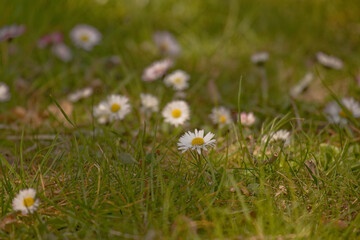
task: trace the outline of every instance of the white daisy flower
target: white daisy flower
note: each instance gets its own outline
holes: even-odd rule
[[[98,122],[98,123],[102,124],[106,124],[106,123],[110,122],[109,117],[110,116],[108,106],[107,108],[107,104],[100,103],[100,104],[94,107],[93,112],[95,118],[97,118]]]
[[[90,97],[93,93],[93,89],[90,87],[86,87],[86,88],[75,91],[75,92],[68,95],[68,100],[71,102],[76,102],[82,99]]]
[[[254,53],[251,57],[251,62],[259,65],[264,64],[267,60],[268,62],[269,56],[268,52],[256,52],[258,53]]]
[[[164,54],[175,57],[179,55],[181,51],[181,48],[177,41],[172,34],[166,31],[158,31],[154,33],[153,38],[156,45],[160,51]]]
[[[328,120],[332,123],[347,124],[347,115],[343,110],[338,104],[336,101],[331,101],[333,102],[328,103],[325,108],[324,111],[327,116]],[[341,101],[342,105],[352,114],[354,118],[360,118],[360,103],[355,100],[356,99],[350,98],[342,98]]]
[[[249,127],[255,123],[256,119],[253,113],[252,112],[248,113],[243,112],[240,114],[241,124],[247,127]]]
[[[264,135],[262,139],[262,142],[265,143],[268,141],[270,143],[276,142],[280,141],[285,143],[283,144],[286,146],[290,144],[290,132],[286,130],[278,130],[277,132],[268,134],[269,135]]]
[[[318,52],[316,55],[316,57],[319,63],[328,68],[336,69],[338,70],[343,68],[343,62],[339,59],[333,56],[330,56],[322,52]]]
[[[294,99],[295,98],[301,94],[303,92],[304,92],[311,82],[313,81],[314,77],[312,73],[308,72],[301,80],[300,82],[293,87],[290,91],[290,97],[291,95]]]
[[[181,70],[177,70],[172,73],[166,76],[164,80],[165,85],[169,87],[173,87],[173,89],[177,91],[181,91],[187,88],[188,88],[188,82],[190,78],[190,77],[185,71]]]
[[[102,36],[100,32],[95,28],[89,25],[84,24],[81,24],[77,25],[72,29],[70,33],[70,37],[76,46],[84,49],[88,51],[92,50],[92,49],[95,45],[99,44],[102,38]]]
[[[106,62],[107,67],[111,68],[116,66],[120,64],[122,61],[120,57],[121,56],[115,55],[108,57],[105,59],[105,64]]]
[[[213,123],[216,124],[220,124],[218,125],[222,126],[233,123],[231,115],[230,110],[222,106],[219,107],[213,108],[211,113],[209,116]]]
[[[101,123],[111,122],[115,120],[120,120],[124,119],[126,115],[130,113],[131,109],[131,105],[127,102],[130,100],[126,97],[121,95],[114,95],[116,94],[106,97],[108,98],[104,101],[100,102],[98,106],[94,107],[94,116],[98,118],[98,122]]]
[[[23,215],[30,213],[32,213],[36,211],[39,205],[39,199],[36,199],[36,192],[34,189],[31,188],[27,189],[21,190],[13,200],[12,204],[14,212],[15,211],[21,211]]]
[[[158,98],[150,94],[146,94],[142,93],[140,95],[141,102],[141,106],[143,110],[143,111],[148,112],[158,112],[159,108],[159,102]]]
[[[0,102],[4,102],[9,100],[11,96],[9,87],[4,83],[2,82],[0,82]]]
[[[73,57],[72,52],[68,46],[66,44],[62,43],[58,43],[58,44],[53,45],[51,49],[52,53],[57,57],[64,62],[69,62],[72,58]]]
[[[183,125],[190,117],[190,112],[188,104],[184,101],[178,100],[180,101],[173,101],[167,104],[164,108],[162,112],[163,117],[165,118],[165,122],[167,122],[175,126],[176,127],[179,125]]]
[[[40,48],[44,48],[50,45],[57,44],[58,44],[62,43],[64,38],[62,33],[57,31],[43,36],[38,40],[37,45]]]
[[[164,76],[165,74],[168,70],[173,64],[173,61],[169,59],[163,59],[165,60],[160,60],[153,63],[151,65],[144,69],[142,76],[143,81],[148,81],[146,82],[154,81]]]
[[[20,25],[12,24],[14,25],[5,26],[1,28],[0,29],[0,42],[9,41],[12,39],[20,36],[25,32],[26,28],[24,25]]]
[[[201,150],[203,150],[207,151],[207,147],[214,147],[216,144],[216,140],[211,138],[215,137],[214,136],[214,134],[210,132],[204,137],[204,130],[197,131],[199,130],[195,129],[195,131],[193,134],[190,130],[182,136],[181,136],[177,145],[178,145],[178,149],[182,151],[183,153],[188,150],[195,150],[200,154],[201,154]]]

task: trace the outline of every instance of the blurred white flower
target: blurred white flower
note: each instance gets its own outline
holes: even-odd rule
[[[346,112],[340,107],[336,101],[332,101],[326,105],[324,111],[330,123],[331,122],[332,123],[347,124],[347,119],[348,117]],[[358,102],[353,98],[342,98],[340,102],[350,113],[355,118],[360,118],[360,103]]]
[[[259,65],[264,64],[267,60],[268,62],[269,56],[268,52],[256,52],[258,53],[254,53],[251,57],[251,62]]]
[[[271,143],[275,142],[279,142],[279,141],[283,142],[285,146],[289,145],[290,143],[290,132],[286,130],[278,130],[277,132],[268,134],[269,135],[264,135],[261,142],[265,144],[267,142]]]
[[[209,116],[213,123],[216,124],[220,124],[218,125],[222,126],[233,123],[230,110],[222,106],[219,107],[217,107],[213,108],[211,113]]]
[[[300,82],[293,87],[290,91],[290,97],[291,95],[294,99],[295,98],[301,94],[301,93],[305,91],[305,90],[313,80],[314,77],[312,73],[308,72],[301,80]]]
[[[72,58],[73,57],[72,52],[68,46],[66,44],[62,43],[58,43],[58,44],[53,45],[51,49],[52,53],[57,57],[64,62],[69,62]]]
[[[4,83],[2,82],[0,82],[0,102],[4,102],[9,100],[11,96],[9,87]]]
[[[102,38],[102,36],[100,32],[95,28],[89,25],[84,24],[81,24],[77,25],[72,29],[70,33],[70,37],[76,46],[84,49],[88,51],[92,50],[92,49],[95,45],[99,44]]]
[[[173,61],[169,59],[163,59],[165,60],[160,60],[152,63],[151,65],[144,69],[142,76],[143,81],[148,81],[146,82],[154,81],[164,76],[165,74],[168,70],[173,64]]]
[[[59,44],[63,42],[63,34],[60,32],[54,32],[43,36],[38,40],[37,45],[40,48],[44,48],[50,45],[55,44]]]
[[[173,101],[167,104],[164,108],[162,112],[162,116],[164,117],[165,122],[167,122],[175,126],[176,127],[180,125],[183,125],[186,121],[190,119],[190,112],[188,104],[184,101],[181,100],[177,101]]]
[[[12,202],[13,210],[16,211],[21,211],[23,215],[30,213],[32,213],[36,211],[39,205],[39,199],[36,199],[36,192],[34,189],[31,188],[27,189],[21,190],[13,200]]]
[[[0,29],[0,42],[9,41],[12,39],[20,36],[25,32],[26,28],[24,25],[20,25],[12,24],[14,25],[5,26],[1,28]]]
[[[187,151],[188,150],[196,150],[198,154],[201,154],[201,150],[203,150],[207,151],[207,147],[214,147],[216,144],[216,140],[211,138],[215,137],[214,136],[214,134],[210,132],[204,136],[204,130],[202,130],[198,131],[196,128],[194,133],[190,131],[186,132],[183,136],[181,136],[177,145],[178,145],[178,149],[182,151],[183,153]]]
[[[112,55],[114,56],[111,56],[107,58],[106,59],[106,63],[108,67],[114,67],[120,64],[121,63],[121,59],[120,56],[116,55]]]
[[[93,94],[93,89],[90,87],[86,87],[86,88],[75,91],[75,92],[68,95],[68,100],[71,102],[76,102],[82,99],[87,98]]]
[[[174,57],[179,55],[181,51],[181,48],[179,44],[172,34],[166,31],[158,31],[154,33],[153,38],[156,45],[160,51],[164,54]]]
[[[247,127],[249,127],[253,125],[255,123],[256,119],[253,113],[252,112],[248,113],[243,112],[240,114],[241,124]]]
[[[97,118],[98,123],[102,124],[106,124],[106,123],[110,122],[110,115],[108,107],[106,103],[101,102],[101,103],[94,107],[93,112],[95,118]]]
[[[131,107],[129,103],[128,104],[129,99],[126,97],[121,95],[117,95],[113,94],[113,95],[108,96],[106,100],[101,102],[100,102],[98,106],[94,107],[94,115],[97,119],[98,117],[98,122],[101,123],[111,122],[115,120],[120,120],[124,119],[126,115],[128,115],[131,111]]]
[[[140,94],[141,104],[142,110],[146,112],[158,112],[159,108],[159,102],[158,98],[150,94],[146,94],[142,93]]]
[[[190,78],[190,77],[185,71],[181,70],[177,70],[172,73],[166,76],[164,80],[165,85],[169,87],[173,87],[173,89],[177,91],[181,91],[187,88],[188,88],[188,82]]]
[[[316,55],[316,57],[319,63],[328,68],[336,69],[338,70],[343,68],[343,63],[340,59],[333,56],[330,56],[322,52],[318,52]]]

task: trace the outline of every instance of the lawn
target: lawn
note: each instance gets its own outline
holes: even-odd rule
[[[357,0],[330,1],[320,0],[86,0],[0,0],[0,239],[313,239],[360,239],[360,43],[360,5]]]

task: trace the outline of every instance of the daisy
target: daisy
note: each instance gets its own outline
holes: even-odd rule
[[[211,138],[215,137],[214,136],[214,134],[210,132],[206,134],[205,138],[204,135],[204,130],[197,131],[199,130],[195,129],[195,131],[193,134],[190,130],[182,136],[181,136],[177,145],[178,145],[178,149],[182,151],[183,153],[190,149],[191,150],[195,150],[200,154],[201,154],[201,150],[203,150],[207,151],[207,147],[214,147],[216,144],[216,140]]]
[[[171,87],[169,86],[173,87],[174,90],[181,91],[187,88],[188,88],[188,82],[190,78],[190,77],[185,71],[181,70],[177,70],[165,77],[164,82],[166,86]]]
[[[322,52],[318,52],[316,55],[316,57],[319,63],[328,68],[336,69],[338,70],[342,68],[343,68],[343,62],[339,59],[333,56],[330,56]]]
[[[180,101],[173,101],[167,104],[164,108],[162,112],[162,116],[165,118],[165,122],[167,122],[175,126],[176,127],[179,125],[183,125],[190,117],[190,112],[188,104],[184,101],[178,100]]]
[[[127,102],[130,100],[126,97],[121,95],[114,95],[116,94],[108,96],[106,100],[99,103],[99,105],[94,108],[94,116],[98,118],[99,123],[102,123],[111,122],[115,120],[120,120],[124,119],[126,115],[130,113],[131,109],[131,105]]]
[[[212,121],[214,124],[218,124],[221,126],[222,126],[233,123],[232,122],[232,120],[230,110],[222,106],[215,108],[213,108],[211,113],[209,116]]]
[[[1,28],[0,29],[0,42],[9,41],[15,38],[20,36],[25,32],[26,28],[24,25],[20,25],[12,24],[14,25],[5,26]]]
[[[116,55],[112,55],[114,56],[107,57],[105,60],[105,63],[108,68],[111,68],[116,66],[120,64],[122,61],[120,57],[121,56]]]
[[[179,55],[181,51],[181,48],[177,41],[172,34],[166,31],[158,31],[154,33],[153,38],[156,45],[160,51],[162,53],[174,57]]]
[[[158,112],[159,108],[159,100],[154,96],[150,94],[146,94],[142,93],[140,95],[142,109],[146,112]]]
[[[11,96],[9,87],[4,83],[2,82],[0,82],[0,102],[4,102],[9,100]]]
[[[98,123],[103,124],[105,124],[111,121],[109,119],[110,113],[109,115],[109,110],[106,104],[101,104],[100,102],[100,104],[94,107],[93,112],[95,118],[97,118]]]
[[[95,28],[89,25],[83,24],[79,24],[72,29],[70,33],[70,37],[76,46],[88,51],[92,50],[92,49],[95,45],[99,44],[102,38],[102,36],[100,32]]]
[[[290,91],[290,96],[294,98],[295,98],[301,94],[303,92],[304,92],[309,85],[313,80],[314,78],[313,74],[309,72],[309,73],[306,74],[300,82],[293,87]]]
[[[73,57],[72,53],[70,49],[66,44],[62,43],[58,43],[58,44],[53,45],[51,49],[52,53],[57,57],[64,62],[69,62],[72,58]]]
[[[53,32],[53,33],[42,36],[38,41],[37,44],[39,48],[44,48],[50,45],[54,44],[58,44],[63,42],[63,34],[60,32]]]
[[[290,132],[286,130],[278,130],[277,132],[268,134],[268,135],[263,136],[262,141],[263,143],[270,142],[268,143],[279,142],[284,142],[285,147],[286,146],[290,144]]]
[[[255,123],[256,119],[253,113],[252,112],[248,113],[243,112],[240,114],[241,124],[247,127],[249,127]]]
[[[86,87],[86,88],[75,91],[75,92],[68,95],[68,100],[71,102],[76,102],[80,100],[81,99],[87,98],[93,94],[93,89],[89,87]]]
[[[144,69],[142,76],[143,81],[145,81],[149,82],[154,81],[164,76],[165,74],[168,70],[173,64],[173,61],[169,59],[163,59],[165,60],[160,60],[153,63],[151,65]]]
[[[265,63],[267,60],[268,62],[269,56],[268,52],[257,52],[252,55],[250,59],[252,63],[259,65],[261,65]]]
[[[343,110],[338,104],[336,101],[331,101],[333,102],[328,103],[325,108],[324,111],[328,118],[329,122],[334,123],[347,124],[347,114]],[[355,100],[356,99],[350,98],[345,98],[341,99],[341,104],[351,113],[354,118],[360,118],[360,103]]]
[[[13,200],[12,204],[14,211],[21,211],[23,215],[30,213],[32,213],[36,211],[39,205],[39,199],[35,199],[36,193],[35,189],[30,188],[28,189],[21,190]]]

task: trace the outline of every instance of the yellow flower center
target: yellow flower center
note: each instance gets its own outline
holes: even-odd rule
[[[340,117],[345,118],[347,117],[347,114],[342,110],[339,114]]]
[[[177,83],[178,84],[183,82],[183,79],[179,77],[174,79],[174,83]]]
[[[171,114],[172,114],[172,117],[177,118],[179,118],[181,115],[181,110],[177,109],[174,109]]]
[[[83,34],[80,38],[83,42],[87,42],[89,40],[89,36],[85,34]]]
[[[192,146],[199,145],[199,146],[204,144],[205,143],[203,138],[199,137],[195,137],[192,141],[192,143],[191,141]]]
[[[24,199],[24,202],[23,202],[26,207],[29,207],[33,205],[34,203],[34,199],[32,197],[28,197]]]
[[[115,103],[111,105],[111,111],[115,113],[116,112],[118,112],[121,108],[121,106],[119,104]]]
[[[220,116],[219,121],[219,122],[223,124],[224,123],[226,122],[226,117],[224,116]]]
[[[168,44],[164,43],[160,45],[160,49],[163,51],[167,51],[168,47]]]

